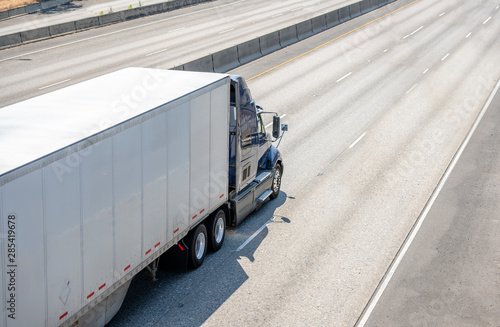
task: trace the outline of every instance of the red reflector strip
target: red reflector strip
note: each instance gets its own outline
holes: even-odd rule
[[[223,193],[219,198],[221,198],[225,195]]]
[[[159,246],[161,242],[159,242],[154,246],[155,248]]]
[[[65,312],[64,314],[60,316],[60,320],[64,318],[68,313],[69,312]]]
[[[195,215],[191,218],[194,219],[198,216],[196,215]]]
[[[99,287],[99,291],[100,290],[106,286],[106,283],[105,283]]]
[[[205,210],[206,209],[202,209],[200,212],[200,214],[204,212]]]
[[[131,266],[132,265],[128,265],[128,266],[124,268],[124,271],[128,270]]]
[[[180,244],[178,244],[179,248],[183,251],[186,249]]]
[[[87,300],[88,299],[94,295],[96,293],[93,292],[87,296]]]
[[[174,234],[178,232],[179,230],[179,229],[178,227],[175,231],[174,229]]]
[[[151,252],[151,249],[150,249],[144,254],[147,255]]]

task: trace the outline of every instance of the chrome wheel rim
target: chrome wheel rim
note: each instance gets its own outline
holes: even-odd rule
[[[224,224],[223,217],[218,217],[217,220],[215,228],[215,239],[216,243],[220,243],[222,240],[224,233]]]
[[[276,193],[279,191],[280,185],[280,172],[278,168],[275,172],[273,184],[273,192]]]
[[[195,253],[197,259],[199,260],[204,257],[203,256],[205,251],[206,242],[206,238],[204,233],[199,233],[196,240]]]

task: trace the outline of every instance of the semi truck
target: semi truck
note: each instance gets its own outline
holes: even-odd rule
[[[154,278],[160,257],[167,252],[196,269],[203,263],[207,250],[217,251],[222,246],[227,226],[236,226],[268,199],[276,198],[279,194],[284,165],[280,152],[271,143],[283,135],[286,125],[281,126],[278,114],[272,113],[272,136],[265,131],[263,116],[266,112],[255,103],[243,77],[222,74],[139,68],[126,68],[0,109],[0,222],[1,294],[0,325],[9,327],[34,326],[105,326],[119,309],[133,277],[144,269]]]

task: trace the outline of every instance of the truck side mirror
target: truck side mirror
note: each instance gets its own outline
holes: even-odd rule
[[[280,117],[278,116],[273,116],[273,130],[272,132],[273,138],[277,139],[279,137],[280,133]]]

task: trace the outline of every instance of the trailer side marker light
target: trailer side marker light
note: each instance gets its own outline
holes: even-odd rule
[[[68,313],[69,312],[65,312],[64,314],[60,316],[60,320],[64,318]]]
[[[219,198],[221,198],[225,195],[223,193]]]
[[[151,249],[147,250],[149,251],[146,251],[145,255],[148,255],[151,251]]]
[[[196,215],[195,215],[191,218],[194,219],[198,216]]]
[[[132,265],[128,265],[128,266],[124,268],[124,271],[128,270],[131,266]]]
[[[87,296],[87,300],[88,299],[94,295],[96,293],[93,292]]]
[[[99,290],[103,289],[106,285],[106,283],[105,283],[99,287]]]
[[[178,227],[175,231],[174,229],[174,234],[178,232],[179,230],[179,229]]]
[[[159,242],[153,247],[157,248],[160,244],[162,242]]]
[[[206,209],[202,209],[200,212],[200,214],[204,212],[205,210]]]
[[[186,250],[185,249],[179,242],[178,246],[181,250],[182,251]]]

